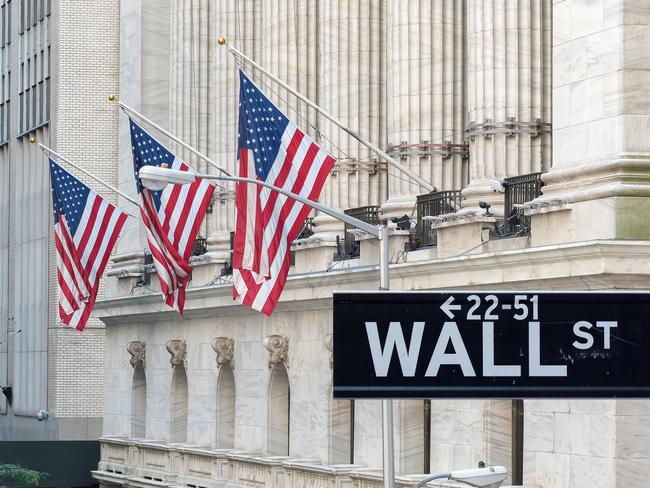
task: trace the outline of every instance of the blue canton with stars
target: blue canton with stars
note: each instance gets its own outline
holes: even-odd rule
[[[144,188],[138,176],[139,169],[144,165],[159,166],[165,162],[170,169],[175,159],[174,155],[164,147],[149,134],[131,119],[129,119],[133,158],[135,179],[138,193],[142,192]],[[160,197],[163,191],[150,191],[157,209],[160,209]]]
[[[73,237],[77,230],[90,192],[89,188],[76,178],[59,166],[55,161],[49,158],[52,193],[52,198],[54,213],[54,219],[55,223],[59,223],[59,215],[65,215],[69,230]]]
[[[253,151],[257,177],[265,181],[280,149],[283,134],[288,124],[288,120],[249,79],[240,69],[239,129],[238,140],[239,151],[238,156],[243,148]]]

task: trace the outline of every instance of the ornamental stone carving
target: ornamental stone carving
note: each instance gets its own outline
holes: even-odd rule
[[[275,364],[284,364],[284,366],[288,368],[288,353],[289,339],[288,337],[274,334],[269,336],[264,339],[263,344],[270,354],[268,366],[270,370]]]
[[[324,343],[325,347],[329,352],[329,365],[331,369],[333,365],[333,335],[331,334],[327,334],[324,339]]]
[[[134,369],[138,366],[146,367],[146,343],[143,341],[133,341],[128,343],[127,350],[131,356],[130,363]]]
[[[172,366],[185,365],[186,359],[187,349],[186,340],[175,339],[167,342],[166,346],[167,350],[171,355],[170,362]]]
[[[216,362],[218,367],[220,367],[224,364],[229,363],[232,368],[234,368],[234,339],[229,337],[216,337],[212,339],[211,345],[213,349],[216,353]]]

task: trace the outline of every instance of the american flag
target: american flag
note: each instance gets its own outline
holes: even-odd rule
[[[83,330],[93,309],[102,274],[127,215],[98,195],[80,181],[63,169],[55,161],[49,159],[54,219],[55,242],[57,259],[57,279],[59,287],[59,315],[63,323],[78,330]]]
[[[238,183],[236,187],[236,227],[233,246],[233,296],[245,305],[269,315],[275,307],[285,284],[290,266],[290,244],[297,236],[311,208],[285,196],[258,185]],[[239,176],[255,178],[316,201],[335,162],[334,158],[326,153],[281,113],[240,69],[239,129],[238,142]]]
[[[185,171],[194,171],[164,147],[130,118],[130,129],[136,185],[141,198],[140,208],[142,219],[145,225],[148,243],[166,303],[182,315],[185,302],[185,288],[190,278],[191,268],[189,261],[196,237],[213,194],[214,186],[202,179],[186,185],[168,185],[163,191],[153,191],[145,188],[139,178],[138,173],[141,167],[147,165],[160,166],[165,163],[169,168]]]

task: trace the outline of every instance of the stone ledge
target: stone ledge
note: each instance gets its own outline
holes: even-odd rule
[[[582,242],[455,256],[423,261],[394,264],[390,266],[391,283],[394,290],[422,290],[467,289],[469,282],[472,289],[494,289],[505,290],[513,288],[535,290],[560,288],[565,289],[629,289],[650,287],[650,241],[614,240],[596,240]],[[377,290],[379,278],[377,265],[354,267],[337,271],[296,274],[289,278],[275,313],[305,309],[331,309],[332,290]],[[130,319],[148,322],[176,318],[176,312],[167,308],[156,292],[138,296],[126,296],[97,301],[94,314],[108,325]],[[236,316],[258,313],[232,302],[231,285],[212,285],[188,289],[184,318],[212,317],[218,311],[219,315]]]

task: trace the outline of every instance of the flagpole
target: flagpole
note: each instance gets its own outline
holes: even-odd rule
[[[365,139],[350,129],[341,122],[318,105],[287,84],[237,49],[229,44],[223,36],[218,39],[218,45],[226,45],[227,49],[236,56],[246,61],[275,82],[311,107],[358,141],[374,152],[396,169],[409,177],[429,192],[437,191],[437,189],[429,182],[416,173],[401,164],[373,143]]]
[[[175,136],[155,122],[137,111],[120,100],[116,99],[115,95],[109,95],[108,100],[112,102],[117,101],[118,106],[128,113],[140,119],[153,127],[168,137],[176,142],[189,151],[215,168],[222,173],[228,176],[232,176],[229,172],[221,167],[215,162],[207,156]]]
[[[36,143],[40,149],[49,154],[73,167],[90,178],[137,206],[140,204],[134,199],[105,181],[89,172],[56,152],[50,148],[37,141],[35,137],[31,135],[30,140],[31,143]]]

